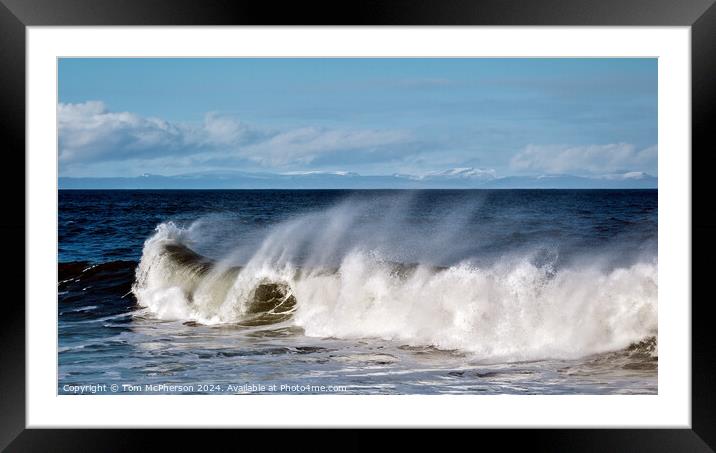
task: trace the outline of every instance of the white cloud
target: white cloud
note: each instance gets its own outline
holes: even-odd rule
[[[126,160],[130,159],[149,160],[170,156],[175,157],[201,155],[220,155],[225,158],[246,159],[261,165],[281,165],[309,163],[323,154],[334,152],[363,152],[368,154],[375,150],[408,142],[412,139],[406,132],[390,130],[355,130],[308,127],[285,130],[274,130],[245,123],[234,117],[210,113],[206,115],[202,123],[175,123],[158,118],[144,117],[128,112],[110,112],[102,102],[91,101],[77,104],[58,104],[59,151],[60,162],[67,165]]]
[[[611,173],[627,170],[655,172],[657,167],[657,145],[642,149],[637,149],[634,145],[625,143],[617,143],[615,144],[579,146],[550,145],[546,146],[529,145],[513,157],[510,162],[510,167],[515,170],[526,172],[568,173],[594,174]]]
[[[91,101],[79,104],[58,104],[59,156],[61,162],[104,160],[118,160],[140,156],[150,150],[174,150],[183,146],[187,132],[170,123],[157,118],[144,118],[128,112],[108,112],[102,102]]]

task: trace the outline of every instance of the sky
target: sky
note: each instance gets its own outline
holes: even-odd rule
[[[593,177],[630,172],[657,174],[657,59],[441,59],[141,59],[63,58],[59,60],[59,172],[62,177],[101,177],[197,174],[220,172],[304,173],[309,172],[352,172],[364,175],[430,175],[465,167],[491,177],[563,174]]]

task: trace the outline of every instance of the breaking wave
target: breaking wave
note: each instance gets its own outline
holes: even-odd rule
[[[307,336],[345,338],[384,338],[416,346],[425,345],[468,352],[486,360],[526,360],[552,358],[573,358],[622,349],[644,341],[657,341],[657,258],[640,259],[625,266],[604,267],[595,262],[559,266],[528,253],[514,253],[481,265],[466,259],[443,266],[400,262],[378,248],[364,246],[371,242],[347,238],[358,217],[342,217],[333,212],[318,217],[324,221],[303,217],[274,227],[240,266],[231,252],[216,261],[193,251],[198,238],[196,224],[183,229],[170,222],[160,224],[145,244],[132,289],[140,305],[157,318],[205,324],[262,325],[280,323],[301,327]]]

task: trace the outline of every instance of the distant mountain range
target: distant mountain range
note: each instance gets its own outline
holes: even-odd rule
[[[356,173],[339,171],[333,172],[316,171],[285,173],[211,172],[168,176],[146,174],[135,177],[111,177],[103,178],[81,177],[59,177],[59,189],[473,189],[648,189],[657,188],[657,178],[644,172],[628,172],[595,176],[553,175],[497,177],[494,171],[474,168],[456,168],[449,170],[419,175],[396,174],[390,175],[360,175]]]

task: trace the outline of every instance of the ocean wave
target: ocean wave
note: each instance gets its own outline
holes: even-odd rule
[[[655,258],[642,260],[624,267],[606,269],[601,266],[584,264],[556,269],[548,262],[537,262],[529,256],[509,256],[483,267],[464,261],[441,267],[418,264],[401,264],[385,259],[378,250],[352,247],[333,264],[312,260],[310,266],[292,261],[290,251],[296,248],[296,223],[282,226],[266,237],[256,253],[241,267],[229,260],[211,260],[191,250],[194,238],[191,227],[185,229],[168,222],[159,225],[154,235],[146,241],[132,290],[139,304],[158,318],[208,324],[228,323],[250,325],[285,323],[302,328],[307,336],[343,338],[382,338],[417,346],[422,345],[465,351],[485,360],[531,360],[550,358],[573,358],[622,349],[657,335],[657,263]],[[313,237],[310,242],[317,255],[326,254],[328,245]]]

